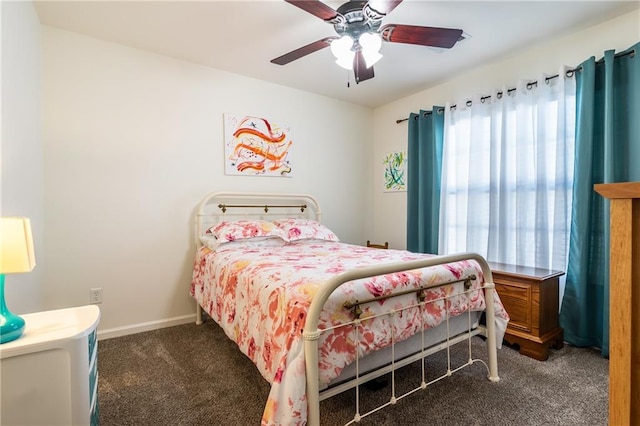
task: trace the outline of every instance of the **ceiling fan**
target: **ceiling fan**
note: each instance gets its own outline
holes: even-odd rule
[[[374,77],[373,65],[381,56],[378,52],[381,42],[403,43],[443,48],[452,48],[462,37],[462,29],[455,29],[395,24],[382,25],[382,20],[403,1],[401,0],[354,0],[346,2],[335,10],[319,0],[284,0],[287,2],[333,25],[338,36],[329,36],[311,43],[271,60],[273,64],[284,65],[327,47],[331,46],[332,53],[338,58],[336,62],[347,69],[353,69],[356,83],[370,79]]]

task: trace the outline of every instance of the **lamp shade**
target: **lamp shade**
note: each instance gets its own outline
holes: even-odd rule
[[[333,40],[331,43],[331,49],[332,53],[336,59],[336,63],[340,66],[348,70],[353,69],[353,61],[355,53],[352,49],[354,42],[353,38],[347,35],[345,35],[338,39]]]
[[[18,217],[2,217],[0,220],[0,274],[29,272],[36,266],[30,222],[28,218]]]
[[[362,34],[359,38],[359,44],[361,45],[363,54],[367,68],[369,68],[377,62],[383,57],[379,52],[382,44],[382,40],[379,34],[366,32]]]

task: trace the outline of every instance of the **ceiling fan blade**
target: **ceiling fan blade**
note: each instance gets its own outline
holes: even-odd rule
[[[368,7],[372,9],[382,15],[386,15],[398,6],[403,0],[369,0]]]
[[[336,10],[318,0],[285,0],[286,2],[298,7],[307,12],[326,21],[334,20],[339,14]]]
[[[393,24],[388,24],[381,27],[379,31],[383,40],[389,42],[413,44],[427,46],[445,48],[452,48],[460,39],[464,30],[456,29]]]
[[[272,63],[279,65],[285,65],[293,61],[301,58],[305,56],[327,47],[330,46],[332,40],[333,40],[337,37],[326,37],[326,38],[316,41],[297,49],[283,55],[270,61]]]
[[[373,66],[367,68],[362,51],[360,50],[355,53],[354,61],[353,66],[356,84],[358,84],[363,81],[370,79],[374,77],[374,71]]]

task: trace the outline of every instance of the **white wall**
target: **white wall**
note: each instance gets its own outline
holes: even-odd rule
[[[0,3],[1,23],[1,118],[0,215],[5,216],[25,216],[31,219],[37,266],[31,273],[7,275],[5,291],[7,305],[12,312],[21,314],[38,311],[44,309],[42,284],[45,271],[43,191],[43,150],[41,134],[40,94],[41,56],[39,21],[31,2],[4,2]]]
[[[195,313],[195,306],[188,293],[195,247],[192,238],[193,210],[202,197],[213,190],[307,192],[317,197],[323,209],[323,221],[346,242],[363,244],[372,226],[372,219],[367,220],[373,196],[368,178],[372,168],[373,110],[323,97],[43,26],[43,128],[46,188],[45,200],[47,236],[45,246],[48,262],[46,278],[46,303],[50,309],[89,303],[89,288],[103,288],[101,331],[148,322],[170,320],[181,321]],[[292,178],[225,176],[223,166],[223,116],[225,112],[256,115],[293,126],[295,154],[294,174]]]
[[[408,117],[410,113],[448,102],[454,103],[467,100],[478,94],[485,95],[491,94],[494,89],[514,86],[519,79],[536,79],[543,73],[556,74],[561,65],[576,66],[593,55],[599,60],[606,49],[625,50],[640,40],[640,9],[590,28],[531,48],[516,55],[486,66],[472,69],[460,76],[435,87],[415,94],[374,110],[374,173],[379,177],[382,173],[382,158],[386,153],[407,149],[407,123],[396,124],[396,120]],[[383,180],[376,180],[374,191],[374,240],[379,241],[389,241],[392,248],[406,248],[406,193],[383,193]]]
[[[406,193],[382,193],[382,179],[370,179],[382,175],[382,155],[406,147],[406,125],[394,122],[419,109],[491,92],[494,87],[511,86],[520,78],[535,78],[542,72],[554,73],[561,64],[576,65],[590,55],[600,56],[606,48],[623,49],[640,40],[640,16],[637,11],[582,32],[538,46],[494,64],[472,70],[451,81],[372,111],[347,103],[109,43],[44,26],[42,30],[42,85],[46,239],[43,250],[47,259],[44,305],[49,309],[87,304],[89,288],[103,287],[101,332],[126,333],[131,326],[150,323],[149,328],[190,319],[194,309],[188,291],[194,247],[191,237],[193,209],[203,195],[214,190],[250,190],[308,192],[316,196],[323,207],[325,221],[345,242],[389,241],[394,248],[405,248]],[[223,172],[223,112],[251,114],[290,124],[295,132],[297,162],[294,178],[227,177]],[[35,163],[42,156],[34,149]]]

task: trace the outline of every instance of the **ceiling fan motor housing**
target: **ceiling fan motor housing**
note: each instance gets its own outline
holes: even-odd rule
[[[340,6],[337,10],[337,16],[328,22],[333,24],[335,30],[340,36],[345,35],[351,36],[353,40],[358,40],[360,35],[367,32],[377,32],[380,27],[381,21],[384,16],[370,8],[367,1],[350,1]]]

